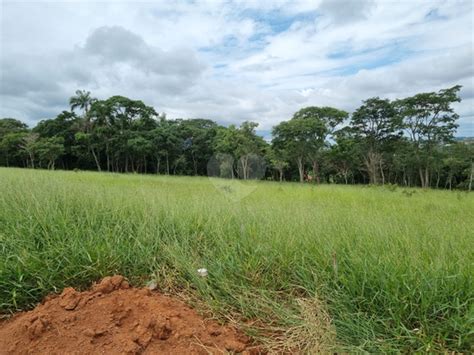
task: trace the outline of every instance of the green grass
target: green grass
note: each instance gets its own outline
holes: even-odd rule
[[[353,351],[473,351],[474,320],[474,195],[460,192],[413,190],[411,197],[400,188],[367,187],[260,182],[245,183],[203,178],[106,174],[81,172],[39,171],[2,168],[0,172],[0,311],[5,312],[32,307],[48,293],[58,291],[67,286],[86,287],[102,276],[120,272],[139,286],[154,276],[163,289],[188,291],[219,316],[258,320],[268,328],[287,330],[280,338],[280,346],[291,340],[290,346],[309,349],[317,342],[325,342],[324,347]],[[201,279],[195,270],[206,266],[210,276]],[[329,334],[334,328],[336,335],[328,341],[321,332]],[[326,311],[332,324],[321,320]]]

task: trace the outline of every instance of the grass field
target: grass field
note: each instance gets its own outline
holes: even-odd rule
[[[222,318],[230,317],[245,324],[259,337],[272,333],[271,345],[306,350],[427,351],[473,351],[474,320],[474,195],[460,192],[411,190],[400,188],[368,187],[262,182],[244,183],[204,178],[105,174],[82,172],[39,171],[1,168],[0,173],[0,306],[2,313],[31,307],[45,295],[71,285],[85,288],[102,276],[120,273],[139,286],[154,277],[161,288],[170,292],[185,292]],[[200,277],[196,271],[200,266],[209,269],[209,277]]]

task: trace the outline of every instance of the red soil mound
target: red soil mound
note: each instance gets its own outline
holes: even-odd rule
[[[233,328],[220,325],[214,321],[205,320],[183,302],[146,289],[132,289],[122,276],[105,277],[100,283],[94,285],[90,291],[79,292],[71,288],[65,288],[61,295],[48,296],[43,303],[31,311],[18,314],[9,320],[0,324],[0,354],[7,354],[139,354],[155,354],[159,353],[172,354],[221,354],[227,352],[244,353],[249,354],[258,352],[255,348],[251,348],[247,337]]]

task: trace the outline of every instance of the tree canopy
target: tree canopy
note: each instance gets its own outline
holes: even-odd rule
[[[113,96],[104,100],[94,99],[89,91],[79,90],[68,100],[72,111],[63,111],[54,118],[42,120],[32,129],[20,120],[12,118],[0,118],[0,165],[35,168],[88,169],[101,171],[163,174],[206,175],[211,161],[217,165],[218,176],[245,179],[257,178],[320,183],[349,183],[396,184],[407,186],[472,189],[474,166],[473,140],[458,141],[454,137],[459,117],[452,105],[459,101],[460,85],[435,92],[423,93],[393,101],[377,97],[368,98],[351,114],[338,108],[313,106],[301,108],[289,119],[274,126],[272,130],[272,140],[268,141],[257,134],[258,123],[245,121],[238,126],[232,125],[225,127],[212,120],[203,118],[179,119],[168,119],[142,101],[120,96]]]

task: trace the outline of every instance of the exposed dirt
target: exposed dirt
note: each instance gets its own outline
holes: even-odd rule
[[[32,311],[20,313],[0,324],[0,354],[160,354],[210,354],[234,353],[257,354],[259,349],[250,345],[250,339],[232,327],[222,326],[211,320],[205,320],[183,302],[147,289],[131,288],[126,280],[121,276],[105,277],[101,282],[94,285],[90,291],[80,292],[68,287],[59,295],[51,295]]]

